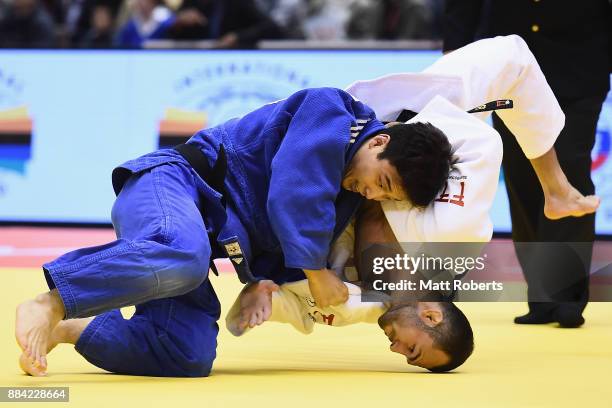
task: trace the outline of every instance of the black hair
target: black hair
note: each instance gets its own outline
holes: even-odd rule
[[[449,362],[443,365],[435,367],[429,367],[428,370],[436,373],[440,373],[450,371],[462,365],[472,353],[474,349],[474,338],[472,329],[469,321],[463,312],[451,302],[439,302],[443,315],[443,319],[438,325],[431,327],[423,323],[416,315],[416,302],[408,302],[410,303],[397,304],[391,308],[378,319],[378,325],[382,328],[397,320],[401,324],[411,316],[420,329],[426,332],[432,337],[434,347],[444,352],[449,358]]]
[[[431,203],[446,184],[450,170],[452,158],[451,146],[445,134],[430,123],[416,122],[407,124],[402,123],[386,128],[377,134],[387,134],[391,137],[384,150],[377,156],[379,160],[387,159],[397,170],[402,181],[403,187],[411,203],[417,207],[425,207]]]
[[[444,318],[442,322],[434,328],[426,326],[426,329],[433,338],[435,346],[446,353],[450,357],[450,361],[446,364],[440,366],[429,368],[430,371],[439,373],[453,370],[463,364],[472,353],[474,349],[474,338],[472,329],[469,321],[463,312],[455,305],[451,302],[440,302]]]

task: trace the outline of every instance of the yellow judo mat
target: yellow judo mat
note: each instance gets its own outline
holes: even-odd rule
[[[109,374],[89,364],[68,345],[59,345],[49,356],[49,375],[44,378],[32,378],[21,374],[17,364],[19,353],[13,334],[15,306],[22,300],[46,289],[40,269],[0,268],[2,276],[2,317],[0,386],[70,387],[70,402],[52,404],[79,407],[137,407],[172,408],[195,407],[342,407],[538,407],[612,407],[612,303],[591,303],[585,312],[586,326],[577,330],[556,328],[552,325],[526,327],[513,325],[511,318],[526,311],[526,305],[519,303],[465,303],[460,305],[472,322],[477,347],[471,359],[453,374],[430,374],[416,367],[408,366],[403,357],[388,350],[389,342],[378,327],[364,324],[348,327],[317,326],[313,334],[307,336],[297,333],[289,325],[267,323],[239,338],[231,337],[221,320],[217,360],[211,377],[194,379],[131,377]],[[237,277],[228,274],[211,278],[226,312],[241,287]],[[12,403],[19,406],[47,404],[43,403]]]

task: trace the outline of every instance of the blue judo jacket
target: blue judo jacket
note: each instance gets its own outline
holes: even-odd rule
[[[187,143],[197,145],[213,167],[222,143],[227,155],[227,172],[225,183],[228,204],[226,226],[215,225],[221,243],[226,236],[237,236],[243,253],[255,276],[273,278],[279,283],[287,279],[276,275],[279,267],[284,270],[321,269],[327,267],[327,258],[331,243],[343,230],[361,202],[362,196],[342,189],[341,180],[352,157],[364,141],[385,127],[375,117],[374,111],[342,90],[331,88],[317,88],[300,91],[283,100],[266,105],[240,118],[231,120],[221,125],[199,131]],[[135,173],[169,162],[186,162],[175,150],[163,149],[124,164],[117,168]],[[203,192],[213,202],[219,195],[204,184]],[[207,225],[216,223],[214,219],[207,220],[207,204],[203,204],[202,212]],[[123,178],[114,178],[115,192],[120,191]]]

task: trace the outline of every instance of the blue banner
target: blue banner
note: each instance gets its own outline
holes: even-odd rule
[[[100,223],[110,222],[110,211],[114,197],[110,181],[111,170],[120,163],[163,146],[175,145],[203,127],[215,125],[307,87],[331,86],[343,88],[355,80],[372,78],[393,72],[420,71],[441,55],[434,51],[116,51],[0,51],[0,221]],[[612,99],[608,98],[601,117],[593,159],[594,176],[598,192],[604,200],[597,219],[597,232],[612,235],[612,181],[612,164],[608,161],[612,123]],[[493,212],[496,231],[510,231],[510,224],[505,189],[500,185]]]

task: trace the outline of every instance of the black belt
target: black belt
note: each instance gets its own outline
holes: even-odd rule
[[[226,193],[224,183],[226,175],[227,165],[227,160],[225,151],[223,145],[220,146],[216,162],[211,169],[207,159],[198,147],[192,144],[185,143],[173,147],[191,166],[196,172],[209,186],[222,195],[221,201],[224,209],[226,205]]]
[[[479,106],[467,111],[467,113],[477,113],[505,109],[509,109],[513,108],[513,101],[508,99],[502,99],[500,100],[495,100]],[[411,110],[403,109],[396,119],[397,122],[406,122],[416,116],[418,113]]]
[[[227,207],[227,196],[224,184],[227,167],[227,158],[223,145],[220,146],[216,161],[213,167],[210,166],[206,157],[197,146],[190,144],[182,144],[174,147],[174,148],[191,166],[196,172],[209,186],[222,195],[221,202],[223,210],[226,211]],[[229,258],[236,271],[241,282],[246,283],[258,280],[253,275],[250,270],[246,256],[241,247],[237,236],[231,234],[222,238],[213,234],[209,234],[209,239],[211,243],[215,242],[223,248],[227,257]],[[215,265],[211,262],[210,266],[214,273],[218,275]],[[221,231],[225,228],[221,226]]]
[[[207,159],[198,147],[192,144],[185,143],[173,147],[189,164],[196,172],[202,180],[206,182],[210,187],[221,194],[221,203],[224,209],[226,208],[226,192],[224,184],[227,167],[227,160],[225,151],[223,145],[221,145],[218,154],[217,159],[213,167],[210,166]],[[214,263],[210,261],[210,267],[215,275],[219,275],[216,267]],[[216,237],[208,235],[211,243],[216,242]]]

